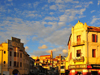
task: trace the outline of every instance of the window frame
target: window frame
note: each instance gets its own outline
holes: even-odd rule
[[[95,58],[96,56],[96,49],[92,49],[92,57]]]
[[[80,44],[81,42],[81,35],[77,35],[77,44]]]
[[[77,49],[76,57],[80,57],[81,55],[81,49],[79,49],[78,51]]]
[[[92,34],[92,42],[98,42],[98,39],[96,34]]]

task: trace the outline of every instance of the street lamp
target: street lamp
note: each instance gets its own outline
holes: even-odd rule
[[[1,64],[1,75],[4,75],[2,74],[3,64],[3,50],[0,50],[1,52],[0,53],[1,57],[1,61],[0,66]],[[1,56],[1,54],[2,54],[2,55]]]

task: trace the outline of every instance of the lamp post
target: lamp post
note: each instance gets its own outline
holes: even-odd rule
[[[0,60],[1,58],[1,64],[0,62],[1,68],[1,75],[4,75],[2,74],[3,64],[3,50],[0,50],[1,51],[0,54],[1,56]]]

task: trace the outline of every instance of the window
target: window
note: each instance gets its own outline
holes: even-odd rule
[[[11,65],[11,60],[10,62],[10,67]]]
[[[6,51],[4,51],[4,53],[5,55]]]
[[[96,34],[92,34],[92,42],[97,42],[97,35]]]
[[[4,60],[4,64],[6,64],[6,62]]]
[[[22,62],[20,62],[20,67],[22,67]]]
[[[22,53],[20,53],[20,58],[22,58]]]
[[[16,57],[16,52],[14,52],[14,57]]]
[[[12,56],[12,52],[10,50],[10,56]]]
[[[96,49],[92,49],[92,57],[96,57]]]
[[[19,62],[17,62],[17,67],[19,67]]]
[[[77,57],[80,57],[81,55],[81,50],[77,50]]]
[[[78,35],[77,38],[77,44],[80,44],[81,42],[81,35]]]
[[[68,44],[68,49],[70,49],[71,43],[71,39]]]
[[[16,61],[14,61],[14,67],[16,67]]]
[[[19,53],[17,53],[17,57],[19,57]]]

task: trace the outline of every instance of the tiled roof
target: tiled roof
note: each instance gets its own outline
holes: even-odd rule
[[[97,31],[95,32],[100,32],[100,27],[88,26],[88,30],[91,31],[95,31],[93,32]]]

